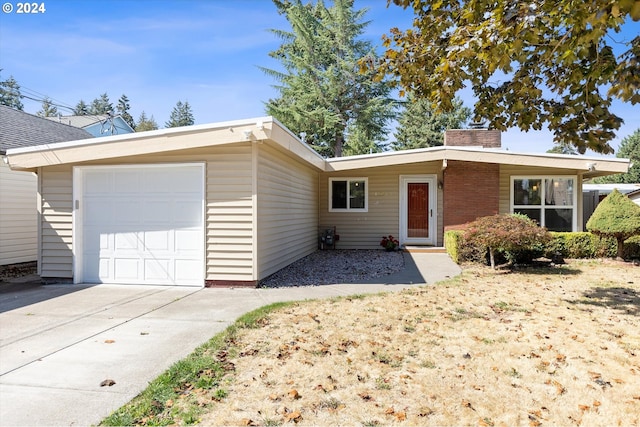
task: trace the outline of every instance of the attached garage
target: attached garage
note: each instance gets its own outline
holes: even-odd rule
[[[205,268],[204,253],[204,184],[205,168],[203,163],[189,164],[160,164],[74,167],[74,244],[75,252],[74,281],[78,283],[154,284],[203,286]]]

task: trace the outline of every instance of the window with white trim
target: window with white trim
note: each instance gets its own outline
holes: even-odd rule
[[[529,176],[525,177],[511,177],[511,212],[526,215],[551,231],[575,231],[577,224],[577,200],[576,187],[577,177],[571,176]]]
[[[329,178],[329,212],[350,211],[367,212],[368,208],[368,178]]]

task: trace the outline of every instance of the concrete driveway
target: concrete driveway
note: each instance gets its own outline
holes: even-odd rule
[[[407,267],[402,272],[382,278],[379,283],[344,284],[322,286],[273,289],[217,289],[124,285],[76,285],[36,286],[0,293],[0,426],[52,425],[97,425],[102,419],[137,395],[152,380],[174,363],[189,354],[193,349],[224,329],[244,313],[273,302],[311,299],[399,290],[412,286],[433,283],[459,274],[460,270],[445,254],[405,254]],[[100,386],[104,380],[116,381],[113,386]]]

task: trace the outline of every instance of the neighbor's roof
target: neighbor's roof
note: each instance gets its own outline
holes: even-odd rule
[[[247,142],[272,144],[321,171],[341,171],[424,162],[441,162],[444,169],[448,160],[542,167],[563,170],[570,170],[586,178],[628,171],[629,160],[623,159],[540,153],[519,153],[498,149],[487,149],[480,147],[462,147],[448,146],[325,159],[271,116],[251,119],[173,128],[93,139],[14,149],[8,152],[10,166],[14,169],[31,169],[42,166],[61,164],[72,164],[101,159],[117,158],[220,145]]]
[[[112,116],[102,114],[100,115],[91,115],[69,116],[63,116],[47,117],[48,120],[69,125],[80,128],[86,128],[92,125],[106,121],[110,119],[112,120],[119,119],[121,126],[123,123],[127,130],[134,132],[134,130],[120,115]]]
[[[627,194],[636,191],[640,191],[640,183],[606,183],[604,184],[583,184],[583,191],[597,191],[601,194],[607,194],[611,193],[616,188],[621,194]]]
[[[0,105],[0,154],[4,154],[8,149],[32,146],[38,146],[66,141],[79,140],[94,137],[89,133],[82,129],[67,125],[53,122],[37,116],[2,105]]]

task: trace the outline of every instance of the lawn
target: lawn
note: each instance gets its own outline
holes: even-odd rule
[[[573,261],[564,266],[495,271],[479,267],[466,267],[460,277],[434,285],[393,293],[290,304],[263,311],[249,323],[233,326],[233,331],[200,353],[214,359],[219,373],[212,385],[194,386],[194,381],[171,385],[176,395],[147,399],[147,406],[155,409],[155,416],[136,415],[112,417],[110,423],[199,423],[205,425],[478,425],[482,426],[541,425],[640,425],[640,266],[610,261]]]

